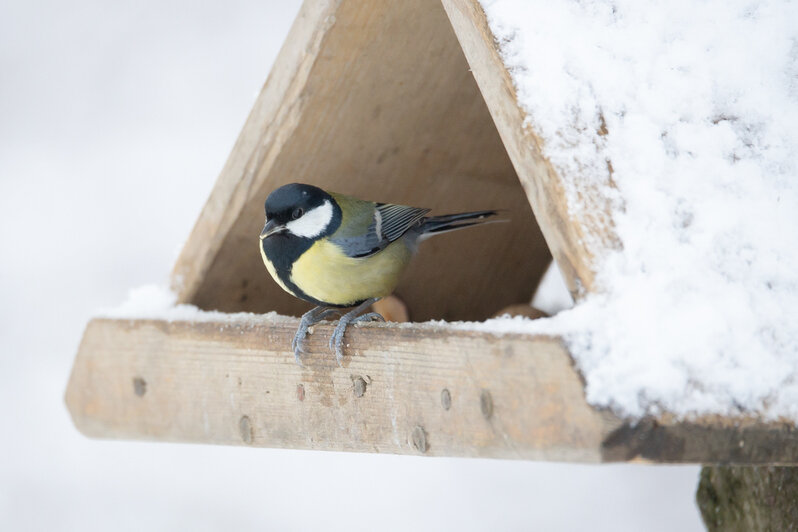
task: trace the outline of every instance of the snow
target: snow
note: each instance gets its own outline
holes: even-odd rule
[[[182,0],[123,2],[45,0],[40,2],[0,2],[0,63],[5,74],[0,89],[0,235],[4,245],[0,270],[0,411],[5,430],[0,430],[0,530],[150,531],[361,530],[577,530],[589,522],[595,530],[630,531],[703,530],[693,498],[698,476],[697,466],[583,465],[473,459],[450,459],[88,439],[76,430],[65,407],[63,394],[83,330],[98,309],[124,301],[128,287],[164,280],[210,191],[295,16],[299,1],[198,3]],[[150,310],[171,306],[170,297],[153,289]],[[147,311],[134,305],[129,313]]]
[[[572,308],[574,303],[557,263],[553,261],[549,266],[541,279],[531,302],[532,306],[550,315],[556,314],[564,310]]]
[[[798,3],[786,1],[708,1],[599,0],[585,1],[481,0],[528,118],[527,123],[543,138],[545,153],[565,181],[569,210],[578,217],[586,207],[580,196],[588,184],[601,192],[600,200],[612,206],[612,222],[623,247],[598,258],[600,295],[590,296],[573,308],[528,329],[563,333],[586,380],[588,401],[632,417],[667,410],[686,417],[704,413],[737,414],[760,413],[767,418],[798,418],[798,127]]]
[[[129,290],[126,300],[121,304],[115,307],[101,308],[93,314],[101,318],[130,319],[156,319],[168,321],[223,322],[237,322],[242,320],[271,321],[291,320],[293,319],[273,312],[262,314],[247,313],[249,312],[230,313],[202,310],[193,305],[177,303],[177,296],[167,285],[149,283]]]

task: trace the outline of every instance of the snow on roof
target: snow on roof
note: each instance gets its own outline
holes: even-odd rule
[[[758,411],[768,418],[798,418],[798,128],[798,3],[783,1],[708,0],[659,2],[651,0],[481,0],[531,127],[543,138],[545,153],[567,184],[570,210],[578,211],[577,193],[586,181],[599,184],[614,206],[613,222],[624,249],[600,258],[598,279],[604,292],[532,328],[565,333],[578,366],[586,378],[588,401],[634,417],[664,409],[685,416],[703,413],[735,414]]]

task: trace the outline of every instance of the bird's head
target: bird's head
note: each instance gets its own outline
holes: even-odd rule
[[[315,239],[332,234],[340,223],[341,216],[340,209],[334,199],[322,189],[310,185],[294,183],[282,186],[272,192],[268,197],[265,203],[266,224],[260,234],[261,240],[277,235],[291,236],[309,239]]]

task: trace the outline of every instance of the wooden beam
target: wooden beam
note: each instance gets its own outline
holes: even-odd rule
[[[263,202],[270,191],[290,181],[307,182],[335,191],[374,200],[430,207],[436,214],[488,208],[500,208],[512,222],[455,233],[426,241],[396,291],[408,305],[411,319],[485,319],[512,303],[528,303],[551,257],[505,149],[443,9],[438,0],[338,0],[314,0],[305,2],[250,116],[174,268],[173,283],[181,302],[228,312],[273,310],[294,316],[308,308],[306,304],[284,293],[268,276],[257,248],[257,235],[263,223]]]
[[[347,333],[347,354],[340,368],[326,346],[332,328],[327,323],[317,325],[307,344],[310,350],[303,367],[297,366],[288,348],[298,322],[293,317],[236,315],[212,322],[182,322],[94,319],[86,328],[66,394],[67,405],[78,428],[88,436],[97,437],[330,450],[450,456],[468,456],[586,462],[623,461],[770,463],[798,463],[798,437],[792,427],[749,420],[707,419],[684,423],[662,417],[631,426],[607,411],[594,409],[585,402],[582,381],[561,341],[554,337],[507,334],[501,336],[425,324],[370,324],[356,327]]]
[[[591,180],[582,180],[578,213],[569,208],[563,178],[543,155],[543,143],[520,105],[510,74],[502,59],[497,42],[488,25],[485,14],[478,0],[441,0],[503,142],[532,207],[546,241],[562,272],[574,300],[599,289],[595,282],[597,268],[596,260],[608,250],[618,248],[619,242],[612,226],[610,206],[605,196]]]

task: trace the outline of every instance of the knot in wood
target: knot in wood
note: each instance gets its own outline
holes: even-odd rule
[[[427,439],[427,435],[424,429],[420,426],[416,426],[413,431],[411,436],[413,445],[415,449],[422,453],[426,453],[428,449]]]

